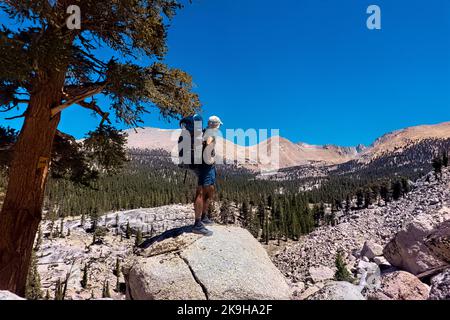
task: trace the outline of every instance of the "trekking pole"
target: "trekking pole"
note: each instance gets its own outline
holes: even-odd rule
[[[185,170],[185,173],[183,183],[184,185],[186,182],[187,174],[187,170]]]

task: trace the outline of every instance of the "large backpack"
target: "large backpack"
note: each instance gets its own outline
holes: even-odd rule
[[[178,149],[179,161],[178,166],[182,168],[195,170],[197,168],[203,163],[203,120],[201,116],[197,114],[196,114],[183,118],[180,122],[181,134],[178,141]]]

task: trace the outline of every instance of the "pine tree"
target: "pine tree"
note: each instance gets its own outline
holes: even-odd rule
[[[102,298],[111,298],[110,290],[109,285],[109,281],[105,280],[103,284],[102,293]]]
[[[336,256],[335,263],[336,270],[335,275],[334,277],[336,281],[346,281],[352,283],[354,282],[354,279],[351,274],[348,270],[345,263],[342,253],[343,252],[338,252]]]
[[[386,184],[383,184],[380,189],[380,196],[386,204],[390,201],[389,189]]]
[[[372,193],[370,189],[366,191],[364,195],[364,208],[370,208],[368,207],[372,205]]]
[[[119,226],[119,217],[118,213],[116,213],[115,220],[115,227],[118,228]]]
[[[403,177],[401,181],[402,187],[402,194],[405,195],[409,193],[410,191],[410,186],[408,180],[404,178]]]
[[[58,238],[60,235],[59,227],[57,225],[54,230],[53,235],[52,237],[54,238]]]
[[[120,267],[120,262],[119,258],[116,258],[116,263],[114,272],[113,272],[116,277],[116,292],[120,292],[120,276],[121,272]]]
[[[349,195],[347,195],[345,205],[345,211],[348,213],[350,211],[351,207],[351,199]]]
[[[228,222],[229,217],[230,213],[230,204],[228,200],[224,199],[222,202],[220,209],[219,217],[222,224],[227,224]]]
[[[41,286],[39,273],[37,269],[37,262],[36,253],[34,250],[32,253],[32,259],[29,272],[28,274],[26,288],[26,292],[25,297],[29,300],[37,300],[42,298]]]
[[[34,251],[38,251],[39,250],[41,245],[42,245],[42,238],[43,234],[42,233],[42,229],[40,225],[39,227],[37,237],[35,244]]]
[[[91,222],[91,226],[90,230],[95,233],[96,229],[97,230],[99,218],[98,209],[95,207],[92,211],[90,215]]]
[[[402,195],[402,185],[400,181],[395,181],[392,185],[392,197],[394,201],[395,201],[399,200]]]
[[[118,276],[116,276],[116,287],[115,291],[118,292],[122,291],[121,290],[120,285],[120,277]]]
[[[363,207],[364,201],[364,194],[362,190],[358,190],[357,195],[356,193],[357,200],[356,204],[358,209],[361,209]]]
[[[261,226],[259,221],[259,217],[255,214],[252,214],[249,225],[248,224],[248,229],[253,236],[257,239],[258,239]]]
[[[113,272],[114,275],[119,276],[120,276],[121,271],[120,268],[120,262],[119,258],[116,258],[116,262],[114,271]]]
[[[442,158],[442,163],[444,167],[448,167],[449,162],[449,158],[448,151],[443,151]]]
[[[135,247],[137,247],[143,242],[143,238],[141,229],[138,229],[137,234],[136,232],[135,243]]]
[[[55,291],[54,300],[63,300],[63,291],[62,284],[60,279],[58,279],[55,285]]]
[[[442,174],[442,168],[443,164],[442,163],[442,159],[438,157],[432,160],[432,167],[433,167],[436,178],[439,179]]]
[[[270,225],[267,211],[265,211],[264,215],[264,224],[263,231],[265,244],[268,245],[270,236]]]
[[[51,240],[53,238],[54,228],[54,221],[52,220],[50,220],[50,224],[49,228],[50,230],[48,238]]]
[[[244,201],[242,204],[241,211],[240,209],[240,214],[242,221],[243,226],[245,227],[248,225],[250,212],[249,211],[249,205],[247,201]]]
[[[374,203],[377,203],[379,207],[381,205],[380,202],[380,186],[377,184],[376,184],[371,187],[372,191],[372,195],[373,197]]]
[[[130,239],[131,237],[131,230],[129,221],[127,221],[126,230],[125,235],[126,239]]]
[[[60,232],[59,236],[60,238],[64,238],[64,219],[62,218],[60,222],[60,228],[59,232]]]
[[[85,215],[86,214],[82,213],[81,218],[81,222],[80,223],[81,227],[83,227],[84,229],[85,221]]]
[[[88,287],[88,266],[86,263],[83,270],[83,277],[82,275],[81,285],[83,289],[87,289]]]
[[[319,204],[321,205],[315,205],[313,208],[313,214],[315,225],[316,227],[320,226],[321,223],[325,217],[325,209],[323,203]]]

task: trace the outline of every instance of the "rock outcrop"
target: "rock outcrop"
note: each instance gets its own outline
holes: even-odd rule
[[[178,254],[168,254],[163,256],[144,259],[132,267],[126,274],[127,284],[127,298],[137,300],[205,300],[205,294],[193,275],[187,263]]]
[[[318,266],[320,267],[311,267],[309,270],[310,277],[311,279],[314,283],[321,282],[335,278],[334,277],[335,271],[332,269],[328,267],[322,266]]]
[[[445,262],[450,263],[450,220],[443,223],[430,234],[425,241],[425,245],[432,251],[434,255]]]
[[[447,263],[434,253],[439,252],[445,255],[449,244],[442,233],[449,230],[447,226],[441,227],[443,221],[450,219],[450,211],[447,207],[433,214],[423,214],[418,216],[402,230],[398,232],[395,236],[385,247],[383,251],[385,258],[394,266],[411,273],[417,275],[433,270],[443,268]],[[427,246],[426,239],[432,235],[435,235],[429,241]]]
[[[0,290],[0,300],[25,300],[25,299],[18,296],[8,291],[2,290]]]
[[[373,293],[369,294],[369,298],[375,300],[424,300],[428,299],[430,288],[416,277],[410,273],[403,271],[398,271],[389,273],[382,276],[380,289]]]
[[[247,230],[236,227],[212,226],[211,230],[215,233],[212,237],[202,237],[186,233],[181,234],[176,233],[174,238],[170,233],[162,235],[155,240],[150,240],[151,244],[140,252],[141,257],[137,258],[128,266],[124,268],[127,285],[128,298],[137,300],[150,299],[163,299],[167,300],[186,299],[258,299],[291,299],[291,291],[282,275],[271,262],[266,252]]]
[[[363,258],[364,256],[366,257],[370,260],[376,258],[374,257],[382,256],[383,254],[383,247],[380,245],[370,240],[365,242],[360,254]]]
[[[307,296],[307,300],[365,300],[364,296],[360,293],[360,288],[348,282],[340,281],[338,282],[329,282],[322,288],[308,297]]]

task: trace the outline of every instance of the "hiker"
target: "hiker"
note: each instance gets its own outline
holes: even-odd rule
[[[209,202],[214,198],[216,178],[215,155],[215,138],[222,123],[219,117],[215,116],[211,116],[208,121],[208,126],[204,131],[202,128],[202,119],[200,115],[196,114],[185,118],[180,121],[180,126],[182,129],[182,133],[178,141],[179,153],[179,167],[191,170],[196,174],[198,181],[194,203],[195,215],[195,221],[192,232],[208,236],[212,235],[212,231],[208,230],[205,226],[213,223],[208,216]],[[189,146],[190,152],[186,152]]]
[[[192,232],[208,236],[212,235],[212,231],[207,229],[204,225],[210,225],[213,223],[208,216],[208,210],[211,199],[213,199],[215,191],[216,175],[215,158],[215,133],[219,128],[222,123],[219,117],[215,116],[211,116],[208,121],[207,129],[204,131],[203,140],[204,159],[202,164],[197,167],[194,171],[198,178],[198,185],[194,202],[195,216],[195,222]]]

